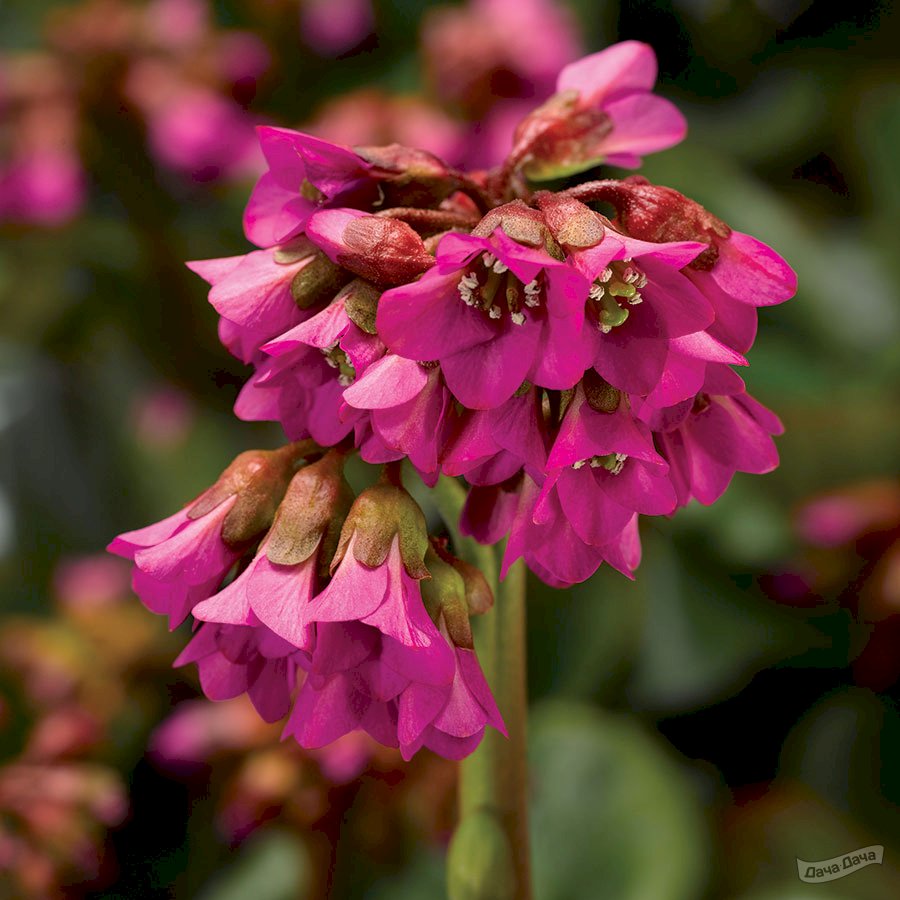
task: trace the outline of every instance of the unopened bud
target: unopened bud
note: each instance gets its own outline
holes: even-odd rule
[[[573,198],[547,192],[539,192],[535,198],[543,213],[546,223],[557,242],[567,248],[583,249],[595,246],[603,240],[605,231],[600,217],[586,205]]]
[[[355,210],[336,209],[320,211],[312,216],[307,227],[307,233],[324,250],[334,263],[367,280],[382,285],[402,284],[413,280],[434,264],[434,260],[425,247],[421,237],[406,223],[395,219],[364,214]]]
[[[385,204],[392,206],[415,206],[423,208],[431,207],[448,197],[455,188],[455,181],[446,164],[436,156],[426,151],[407,147],[397,144],[387,146],[355,147],[355,152],[373,167],[372,172],[379,180],[380,186],[385,196]]]
[[[652,184],[640,176],[631,176],[611,188],[609,200],[616,207],[619,221],[628,234],[639,239],[658,243],[673,241],[698,241],[709,245],[690,265],[694,269],[709,270],[719,257],[718,241],[727,239],[731,233],[730,227],[699,204],[671,188]]]

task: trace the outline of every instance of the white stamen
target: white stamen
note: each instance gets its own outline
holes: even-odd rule
[[[606,334],[610,333],[612,329],[612,326],[598,321],[598,326],[601,333]]]
[[[638,305],[642,303],[643,299],[640,293],[635,293],[635,295],[627,300],[629,305]]]
[[[586,460],[580,460],[572,464],[572,469],[578,470],[585,466],[588,461]]]
[[[495,256],[489,252],[484,252],[482,255],[483,262],[486,268],[490,268],[496,260]]]
[[[648,280],[644,273],[640,273],[639,279],[636,284],[636,288],[640,290],[647,286]]]
[[[496,305],[492,305],[489,310],[489,317],[492,319],[499,319],[501,315],[501,309]]]
[[[339,385],[343,387],[349,387],[353,382],[353,376],[346,374],[341,374],[338,379]]]
[[[641,274],[636,270],[629,266],[624,270],[623,277],[623,281],[627,284],[633,284],[639,280]]]
[[[628,458],[627,454],[619,453],[615,453],[615,464],[611,470],[611,474],[616,475],[620,474],[624,466],[625,462]]]
[[[595,284],[590,288],[589,297],[596,302],[600,302],[605,295],[606,291],[602,284]]]
[[[524,324],[526,320],[525,316],[521,311],[510,312],[510,317],[513,323],[520,326]]]
[[[493,263],[492,267],[492,271],[498,274],[503,274],[508,271],[508,267],[503,262],[498,259]]]
[[[602,272],[598,275],[596,280],[601,283],[605,283],[609,282],[612,278],[613,272],[611,268],[607,266]]]
[[[524,292],[529,296],[536,295],[540,293],[541,288],[536,279],[530,282],[524,286]]]

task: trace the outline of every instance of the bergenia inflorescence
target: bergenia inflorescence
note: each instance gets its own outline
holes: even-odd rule
[[[672,514],[693,499],[708,505],[722,494],[735,472],[764,473],[778,465],[772,436],[782,431],[778,418],[750,396],[737,372],[756,334],[756,307],[784,302],[796,291],[795,274],[766,244],[733,229],[684,195],[638,176],[579,182],[571,177],[604,163],[635,167],[642,155],[674,145],[685,135],[684,119],[670,103],[651,94],[657,67],[650,47],[629,41],[564,67],[554,96],[520,122],[508,158],[490,171],[461,172],[425,152],[400,146],[348,148],[280,127],[259,129],[267,167],[247,205],[244,231],[258,248],[244,256],[190,263],[209,284],[223,345],[254,370],[235,403],[239,419],[280,422],[291,444],[279,450],[244,454],[192,505],[157,525],[117,537],[110,549],[134,560],[134,588],[147,606],[176,625],[191,615],[198,629],[179,661],[197,663],[204,692],[215,700],[246,693],[268,721],[289,716],[285,734],[315,748],[358,728],[409,756],[423,746],[455,759],[473,751],[488,725],[504,728],[474,651],[469,617],[490,608],[492,595],[482,576],[454,557],[446,539],[428,533],[421,509],[399,482],[399,465],[407,459],[427,486],[444,477],[464,477],[468,492],[458,529],[485,544],[506,541],[501,574],[519,557],[550,586],[583,582],[604,562],[631,577],[640,560],[639,516]],[[354,498],[342,471],[350,453],[384,468],[380,481]],[[541,190],[539,181],[569,177],[565,190]]]

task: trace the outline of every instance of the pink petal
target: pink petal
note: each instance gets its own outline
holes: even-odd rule
[[[657,65],[655,53],[649,45],[634,41],[625,41],[613,45],[600,52],[585,57],[564,67],[557,80],[557,93],[572,89],[580,93],[582,106],[601,103],[605,98],[629,91],[647,91],[653,88],[657,75]]]

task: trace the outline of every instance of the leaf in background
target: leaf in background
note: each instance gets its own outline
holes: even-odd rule
[[[812,628],[806,629],[785,612],[728,588],[727,582],[689,571],[666,543],[647,534],[645,558],[641,574],[646,586],[647,606],[643,636],[627,692],[634,707],[659,711],[684,711],[695,709],[730,695],[745,685],[756,671],[823,639]]]
[[[684,771],[652,737],[633,721],[581,705],[557,703],[538,707],[531,719],[530,756],[534,789],[531,823],[536,900],[697,900],[706,881],[707,837],[704,819]]]
[[[277,830],[268,830],[258,836],[251,839],[238,851],[236,859],[214,878],[211,884],[202,891],[198,900],[281,900],[300,900],[307,896],[310,875],[309,870],[310,862],[304,845],[297,835]]]

